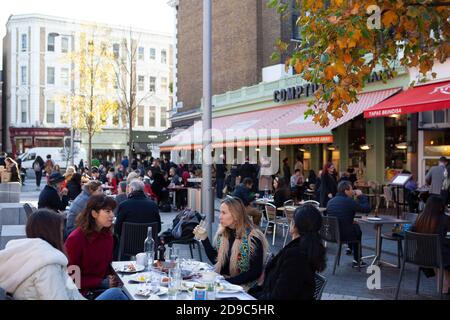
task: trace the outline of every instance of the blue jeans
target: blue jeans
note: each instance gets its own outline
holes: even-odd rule
[[[98,296],[95,300],[129,300],[128,296],[120,289],[118,288],[110,288]]]

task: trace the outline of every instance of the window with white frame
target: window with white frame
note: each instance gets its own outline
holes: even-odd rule
[[[61,40],[61,52],[63,53],[67,53],[69,50],[69,39],[66,37],[62,37]]]
[[[21,85],[27,85],[27,67],[25,66],[21,66]]]
[[[162,77],[161,80],[161,92],[165,94],[166,92],[167,94],[168,82],[167,84],[167,79],[166,77]]]
[[[150,81],[149,88],[150,92],[156,92],[156,77],[150,77]]]
[[[144,47],[139,47],[138,50],[138,59],[142,61],[144,60],[145,56],[144,49],[145,51]]]
[[[161,127],[163,127],[163,128],[167,126],[167,108],[163,107],[162,109],[161,107]]]
[[[150,106],[149,109],[149,127],[155,127],[156,125],[156,107]]]
[[[23,99],[22,101],[21,99],[21,123],[27,123],[27,113],[28,107],[27,100]]]
[[[156,60],[156,49],[154,48],[150,48],[150,59],[152,60]]]
[[[138,110],[137,111],[138,115],[137,120],[137,125],[141,127],[144,126],[144,106],[138,106]]]
[[[55,41],[56,35],[54,34],[50,34],[48,35],[47,46],[47,51],[52,52],[56,51],[55,50]]]
[[[55,68],[53,67],[47,67],[47,84],[52,85],[56,84],[55,83]]]
[[[138,76],[138,91],[144,91],[145,83],[145,77],[143,76]]]
[[[69,69],[67,68],[62,68],[61,71],[61,85],[64,86],[69,86]]]
[[[27,34],[22,34],[21,37],[21,52],[26,52],[28,48],[28,39]]]
[[[46,122],[50,124],[54,124],[55,122],[55,102],[52,100],[47,100],[46,120]]]
[[[420,116],[420,127],[426,127],[438,125],[443,125],[447,126],[450,125],[450,109],[446,109],[448,110],[437,110],[433,111],[423,112],[419,114]]]
[[[116,43],[114,44],[113,45],[113,54],[115,59],[118,59],[120,56],[120,45]]]
[[[167,62],[167,52],[164,48],[161,52],[161,62],[162,64],[166,64]]]

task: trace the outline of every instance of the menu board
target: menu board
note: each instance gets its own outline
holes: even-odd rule
[[[390,184],[393,185],[400,186],[404,186],[412,177],[412,175],[410,174],[399,174],[393,178]]]

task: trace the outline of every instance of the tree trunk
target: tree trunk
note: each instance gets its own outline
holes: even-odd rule
[[[88,142],[88,161],[89,175],[93,174],[92,173],[92,136],[89,132],[88,137],[89,135]]]
[[[132,122],[133,122],[132,115],[130,115],[129,118],[130,119],[129,122],[129,156],[130,162],[133,157],[134,157],[133,150],[133,144],[132,127],[133,129]]]

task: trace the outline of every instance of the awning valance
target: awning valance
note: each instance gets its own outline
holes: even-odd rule
[[[407,114],[437,110],[446,109],[450,108],[450,81],[445,81],[411,88],[375,105],[364,112],[364,118],[371,118],[389,116],[395,114]]]
[[[349,111],[337,121],[332,120],[327,128],[323,128],[318,124],[314,123],[311,117],[305,118],[304,114],[308,108],[307,103],[298,104],[272,108],[222,117],[214,118],[212,127],[213,147],[218,148],[270,145],[325,144],[333,143],[333,137],[332,130],[360,115],[368,108],[382,101],[398,92],[401,88],[395,88],[359,94],[359,102],[349,105]],[[160,145],[161,151],[201,149],[203,136],[202,123],[198,122]]]

